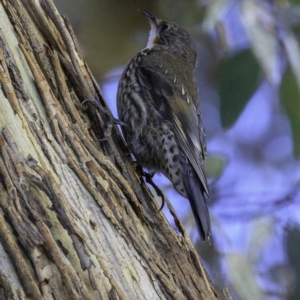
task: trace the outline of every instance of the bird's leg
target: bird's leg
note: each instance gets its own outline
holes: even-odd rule
[[[100,105],[100,103],[94,99],[87,99],[82,102],[82,106],[87,103],[91,103],[93,105],[102,112],[109,117],[109,122],[107,127],[104,133],[104,137],[98,140],[101,142],[105,141],[110,137],[112,129],[114,125],[126,126],[127,125],[123,122],[113,117],[109,111]]]
[[[153,179],[154,174],[151,174],[146,172],[144,175],[145,179],[146,182],[152,186],[159,197],[161,197],[162,201],[161,205],[158,211],[160,212],[163,208],[165,204],[165,198],[163,193],[153,181],[152,179]]]
[[[114,125],[126,126],[127,125],[123,122],[113,117],[111,117],[107,127],[104,133],[104,137],[98,140],[101,142],[105,141],[110,137],[112,129]]]
[[[162,198],[162,203],[158,211],[160,212],[163,208],[165,204],[165,198],[163,193],[153,181],[153,178],[155,174],[155,172],[148,172],[144,171],[142,167],[138,164],[137,165],[137,169],[142,177],[144,177],[146,182],[151,185],[154,189],[157,195]]]

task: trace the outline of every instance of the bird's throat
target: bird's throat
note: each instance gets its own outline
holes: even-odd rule
[[[151,25],[151,29],[149,35],[148,41],[147,44],[147,48],[151,48],[155,45],[159,44],[159,38],[156,31],[156,27],[152,24]]]

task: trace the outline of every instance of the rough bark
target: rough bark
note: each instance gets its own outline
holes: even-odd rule
[[[110,127],[111,116],[101,92],[79,52],[75,37],[67,20],[60,16],[51,0],[0,0],[0,194],[0,299],[211,299],[220,299],[205,272],[191,243],[174,212],[174,217],[182,234],[177,235],[160,212],[150,192],[137,173],[126,148],[116,128]],[[80,104],[87,99],[96,101],[100,106],[98,110],[89,102],[84,107]],[[111,131],[107,141],[99,142],[99,138]]]

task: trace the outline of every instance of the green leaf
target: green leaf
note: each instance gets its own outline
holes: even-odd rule
[[[299,157],[300,153],[300,98],[300,94],[299,87],[295,78],[294,74],[290,68],[288,68],[285,73],[282,80],[281,84],[280,91],[281,102],[289,118],[292,130],[293,136],[294,145],[293,150],[295,157]]]
[[[263,249],[273,236],[274,235],[275,223],[274,225],[275,220],[269,216],[263,216],[265,217],[254,218],[252,225],[253,226],[251,232],[250,231],[248,242],[249,240],[248,252],[247,250],[248,254],[247,256],[250,261],[254,264],[254,263],[262,260],[261,256],[263,252]]]
[[[275,15],[263,1],[259,0],[253,0],[249,1],[241,1],[241,15],[253,53],[256,57],[265,76],[271,84],[277,84],[280,79],[280,74],[276,70],[278,66],[278,47],[279,49],[277,22]]]
[[[217,83],[217,87],[221,101],[220,106],[221,120],[223,127],[228,128],[232,126],[236,121],[249,99],[256,89],[258,85],[258,77],[260,69],[259,65],[254,55],[250,50],[246,50],[230,58],[221,64],[218,74]]]
[[[300,245],[300,227],[295,224],[293,224],[286,228],[285,246],[287,258],[287,266],[285,267],[288,267],[291,274],[290,276],[294,278],[294,284],[291,289],[290,294],[294,294],[294,298],[291,297],[291,299],[299,299],[296,297],[299,296],[300,290],[300,285],[298,284],[300,279],[300,261],[299,250],[298,252]]]
[[[220,13],[224,8],[230,1],[231,0],[216,0],[212,1],[208,1],[206,5],[206,12],[204,21],[202,25],[204,29],[204,30],[209,31],[215,26],[222,22],[220,19]]]
[[[226,162],[225,158],[219,155],[210,155],[206,158],[205,163],[205,168],[207,177],[216,179],[220,177],[222,173]]]
[[[300,0],[290,0],[291,3],[297,5],[299,5],[300,4]]]
[[[251,263],[244,257],[237,253],[231,253],[227,254],[228,274],[229,279],[230,283],[238,297],[238,299],[249,300],[265,300],[265,295],[259,287],[256,281],[255,274]]]
[[[289,64],[292,70],[298,85],[299,88],[300,86],[300,46],[298,40],[298,38],[290,31],[286,31],[282,36],[282,42],[284,45]]]

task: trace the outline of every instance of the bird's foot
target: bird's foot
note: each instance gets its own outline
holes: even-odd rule
[[[145,181],[153,187],[157,195],[157,196],[161,197],[162,201],[162,203],[158,211],[160,212],[163,208],[165,204],[165,197],[163,193],[153,181],[153,178],[155,174],[155,172],[148,172],[144,171],[142,167],[139,165],[138,164],[137,168],[139,171],[141,176],[145,178]]]
[[[107,141],[110,136],[111,136],[111,132],[114,125],[126,126],[127,125],[123,122],[113,117],[109,111],[106,108],[102,107],[98,101],[94,99],[87,99],[82,102],[82,106],[83,106],[87,103],[91,103],[93,105],[98,109],[109,117],[109,121],[106,129],[104,133],[104,137],[99,139],[100,142]]]

